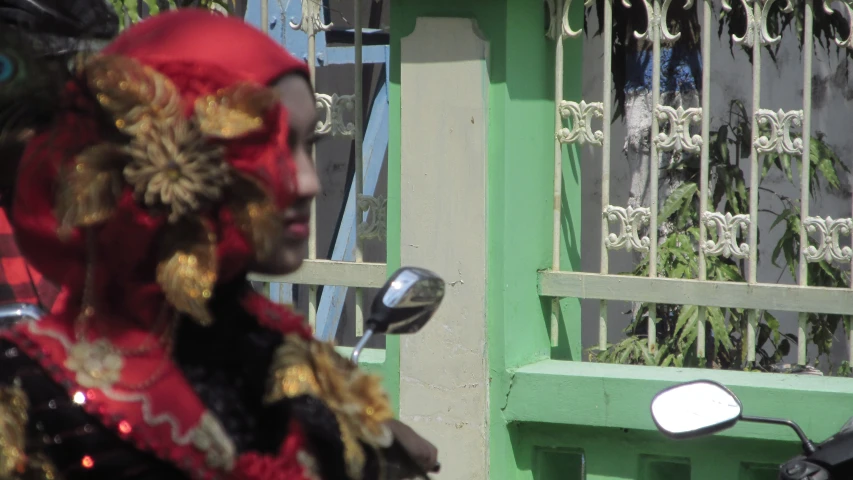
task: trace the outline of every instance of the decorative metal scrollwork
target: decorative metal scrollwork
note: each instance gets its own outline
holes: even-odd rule
[[[707,228],[714,228],[717,233],[717,241],[706,240],[703,246],[703,250],[707,255],[718,256],[723,256],[727,258],[745,259],[749,257],[750,250],[748,244],[744,243],[738,244],[737,239],[740,233],[748,229],[750,222],[750,217],[747,215],[733,215],[730,213],[723,214],[718,212],[703,212],[702,219]]]
[[[584,29],[575,30],[570,26],[569,14],[572,0],[546,0],[546,3],[550,19],[549,24],[549,29],[546,36],[554,40],[580,36]],[[584,0],[584,7],[589,7],[595,4],[595,0]]]
[[[644,6],[647,14],[647,29],[643,32],[634,32],[634,37],[641,40],[652,41],[651,32],[659,29],[661,42],[668,44],[676,42],[681,36],[681,32],[672,33],[666,21],[667,15],[673,0],[664,0],[663,6],[659,8],[657,0],[653,3],[647,0],[642,0]],[[686,0],[683,9],[687,10],[693,7],[693,0]],[[622,0],[624,7],[631,8],[632,4],[630,0]]]
[[[844,39],[836,36],[835,40],[838,46],[853,50],[853,7],[849,0],[841,2],[844,7],[847,11],[845,18],[848,25],[848,37]],[[829,14],[833,14],[835,12],[832,8],[832,0],[825,0],[824,5],[824,11]]]
[[[630,206],[626,208],[609,205],[604,210],[603,214],[605,221],[612,222],[620,222],[620,229],[619,233],[611,233],[603,240],[607,249],[620,249],[625,248],[628,252],[635,251],[645,253],[649,251],[651,242],[648,236],[639,237],[639,231],[643,225],[648,225],[650,218],[650,209],[643,207],[634,208]]]
[[[753,47],[757,38],[761,45],[774,45],[782,40],[780,35],[775,36],[771,35],[768,29],[768,15],[772,7],[776,0],[740,0],[747,16],[745,33],[740,37],[732,33],[732,39],[734,43],[749,47]],[[782,12],[789,13],[793,11],[793,5],[791,0],[786,0],[786,4],[781,10]],[[732,6],[729,0],[722,0],[722,9],[727,12],[732,12]],[[759,17],[756,18],[753,7],[758,1],[759,11]]]
[[[803,110],[797,110],[786,112],[780,109],[776,112],[764,109],[760,109],[757,114],[757,121],[760,126],[770,126],[770,134],[757,137],[754,142],[756,149],[759,153],[766,153],[775,152],[779,154],[786,154],[799,155],[803,153],[803,142],[801,138],[792,139],[791,134],[791,128],[794,126],[798,127],[802,126],[803,118]]]
[[[853,50],[853,7],[849,0],[840,2],[843,5],[847,12],[845,18],[848,25],[848,33],[847,38],[836,37],[835,40],[838,46]],[[833,2],[832,0],[824,0],[824,11],[828,14],[832,15],[835,11],[831,6]]]
[[[310,37],[321,31],[329,31],[333,25],[333,23],[325,24],[323,20],[323,14],[321,1],[316,0],[302,0],[302,17],[298,23],[290,22],[290,27],[296,30],[301,30]]]
[[[357,234],[360,239],[385,239],[387,232],[387,199],[381,196],[376,197],[368,195],[359,195],[357,198],[357,205],[360,211],[368,214],[369,211],[368,220],[360,222],[357,227]]]
[[[804,227],[809,234],[817,236],[816,241],[817,245],[808,245],[804,252],[805,259],[809,262],[817,262],[824,260],[828,263],[847,263],[853,260],[853,249],[849,246],[840,246],[840,236],[850,236],[853,225],[853,218],[838,219],[815,217],[807,217],[804,222]]]
[[[702,119],[702,108],[692,108],[684,109],[681,105],[677,109],[669,106],[657,105],[657,115],[660,122],[668,122],[670,127],[668,132],[662,132],[658,134],[656,141],[659,148],[663,151],[685,151],[693,153],[697,153],[701,150],[702,142],[701,135],[690,135],[689,127],[691,123],[700,123]]]
[[[577,143],[581,144],[588,143],[599,146],[602,145],[604,138],[603,132],[599,130],[593,132],[591,122],[593,117],[603,118],[603,103],[599,102],[595,102],[588,104],[583,100],[579,103],[570,101],[561,101],[559,109],[563,119],[570,119],[570,128],[562,128],[557,131],[557,138],[562,143]]]
[[[643,32],[634,31],[635,38],[643,40],[652,41],[651,32],[661,27],[661,15],[655,10],[655,6],[647,0],[641,0],[645,8],[647,15],[647,29]],[[632,5],[630,0],[623,0],[622,3],[627,8],[631,8]]]
[[[355,126],[353,122],[344,122],[344,110],[354,111],[355,101],[354,95],[346,95],[340,96],[336,94],[330,95],[317,93],[315,95],[317,108],[324,112],[324,119],[318,122],[315,132],[322,135],[331,133],[333,135],[353,136],[355,132]]]

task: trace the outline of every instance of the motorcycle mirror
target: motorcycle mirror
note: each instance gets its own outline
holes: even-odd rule
[[[397,271],[382,288],[375,297],[369,317],[366,323],[367,328],[374,330],[374,333],[409,334],[416,333],[427,323],[439,306],[444,296],[445,282],[436,274],[427,270],[413,267],[404,267]]]
[[[668,437],[676,439],[690,438],[714,434],[732,427],[742,417],[742,405],[736,396],[724,386],[715,382],[703,380],[676,385],[659,392],[652,401],[651,408],[652,417],[658,429]]]
[[[351,358],[357,364],[359,354],[373,334],[412,334],[418,332],[432,317],[443,300],[445,289],[445,281],[432,271],[414,267],[403,267],[393,274],[376,295],[365,325],[366,332],[354,349]]]

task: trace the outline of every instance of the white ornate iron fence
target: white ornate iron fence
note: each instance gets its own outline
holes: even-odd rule
[[[270,16],[268,1],[262,0],[258,2],[259,15],[258,24],[266,31],[279,24],[279,17],[295,17],[280,28],[290,28],[294,32],[282,33],[283,40],[291,51],[298,55],[302,49],[309,66],[312,83],[316,88],[317,66],[334,63],[354,65],[354,95],[316,93],[317,107],[322,113],[316,129],[317,134],[353,139],[355,163],[351,190],[346,198],[331,259],[318,258],[317,224],[318,220],[317,201],[312,202],[308,259],[297,273],[285,276],[250,275],[251,280],[270,283],[272,297],[282,302],[292,302],[292,285],[305,285],[308,289],[308,320],[318,336],[329,341],[335,338],[348,287],[355,289],[355,336],[360,337],[363,333],[365,289],[380,288],[387,277],[385,263],[364,262],[364,239],[385,239],[385,198],[374,195],[387,146],[387,81],[375,99],[367,131],[369,142],[365,149],[363,77],[364,53],[368,54],[370,63],[388,63],[387,46],[363,48],[362,4],[356,1],[353,16],[354,47],[327,47],[325,36],[334,25],[327,20],[322,2],[307,0],[280,5],[279,15]],[[318,297],[319,286],[324,286],[322,298]]]
[[[555,43],[555,112],[553,236],[552,270],[540,273],[540,295],[553,298],[551,326],[552,345],[558,343],[558,299],[567,297],[600,300],[598,346],[605,350],[608,340],[608,301],[623,301],[649,303],[648,350],[655,352],[657,339],[654,304],[698,305],[696,351],[699,358],[705,358],[707,308],[714,307],[749,310],[746,340],[748,361],[755,362],[758,310],[798,311],[797,363],[807,364],[808,313],[853,315],[853,294],[849,289],[810,286],[808,264],[823,261],[835,265],[849,265],[853,256],[849,238],[853,219],[812,216],[809,211],[811,161],[800,161],[799,198],[800,205],[799,258],[796,286],[758,282],[758,195],[763,159],[768,153],[810,159],[814,36],[813,32],[814,10],[820,8],[831,14],[831,4],[806,0],[803,25],[803,99],[801,108],[787,111],[761,103],[762,84],[773,79],[762,77],[761,60],[764,48],[782,40],[768,28],[768,14],[777,0],[740,0],[746,15],[746,33],[731,36],[735,44],[750,49],[752,57],[752,95],[748,214],[716,210],[717,206],[709,204],[709,164],[712,51],[712,19],[716,19],[713,0],[701,1],[701,53],[702,73],[701,106],[688,108],[665,105],[661,98],[661,47],[673,45],[682,35],[671,31],[667,19],[673,0],[641,0],[649,22],[645,32],[632,32],[635,38],[651,46],[652,59],[651,98],[652,112],[647,205],[611,205],[611,146],[612,90],[613,0],[603,1],[603,24],[602,100],[565,100],[563,90],[563,41],[580,36],[583,30],[573,28],[570,21],[571,0],[546,0],[552,19],[548,35]],[[601,152],[601,253],[598,273],[562,272],[560,263],[562,207],[563,149],[566,144],[597,146]],[[695,279],[661,278],[658,271],[659,247],[659,160],[664,153],[698,154],[700,162],[699,189],[699,237],[693,248],[698,258],[698,273]],[[620,250],[648,256],[648,278],[610,274],[610,252]],[[708,259],[715,256],[744,260],[746,267],[745,282],[708,281]],[[849,37],[835,39],[840,48],[853,49],[853,27]],[[721,9],[732,12],[732,4],[722,0]],[[792,12],[790,1],[780,6],[783,12]],[[603,121],[600,131],[592,126],[599,118]],[[850,3],[842,4],[848,13],[853,13]],[[691,125],[699,125],[701,133],[691,131]],[[596,0],[587,0],[584,7],[594,6]],[[848,353],[848,360],[853,362],[853,346]],[[849,333],[848,345],[853,345],[853,333]],[[684,8],[692,8],[693,0],[688,0]]]

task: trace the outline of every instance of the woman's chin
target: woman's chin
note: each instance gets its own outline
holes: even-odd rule
[[[258,262],[252,266],[251,271],[255,273],[267,275],[286,275],[294,272],[300,268],[304,261],[304,254],[293,254],[296,252],[283,252],[276,258]]]

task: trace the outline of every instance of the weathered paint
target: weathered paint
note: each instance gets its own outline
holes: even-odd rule
[[[401,260],[404,264],[428,267],[443,277],[448,284],[442,307],[423,331],[401,339],[400,418],[411,425],[422,435],[437,445],[442,452],[442,478],[459,479],[487,478],[488,432],[488,387],[486,357],[486,196],[488,86],[488,45],[470,19],[420,17],[412,33],[401,40],[401,210]],[[448,88],[448,79],[452,79],[452,88]]]

